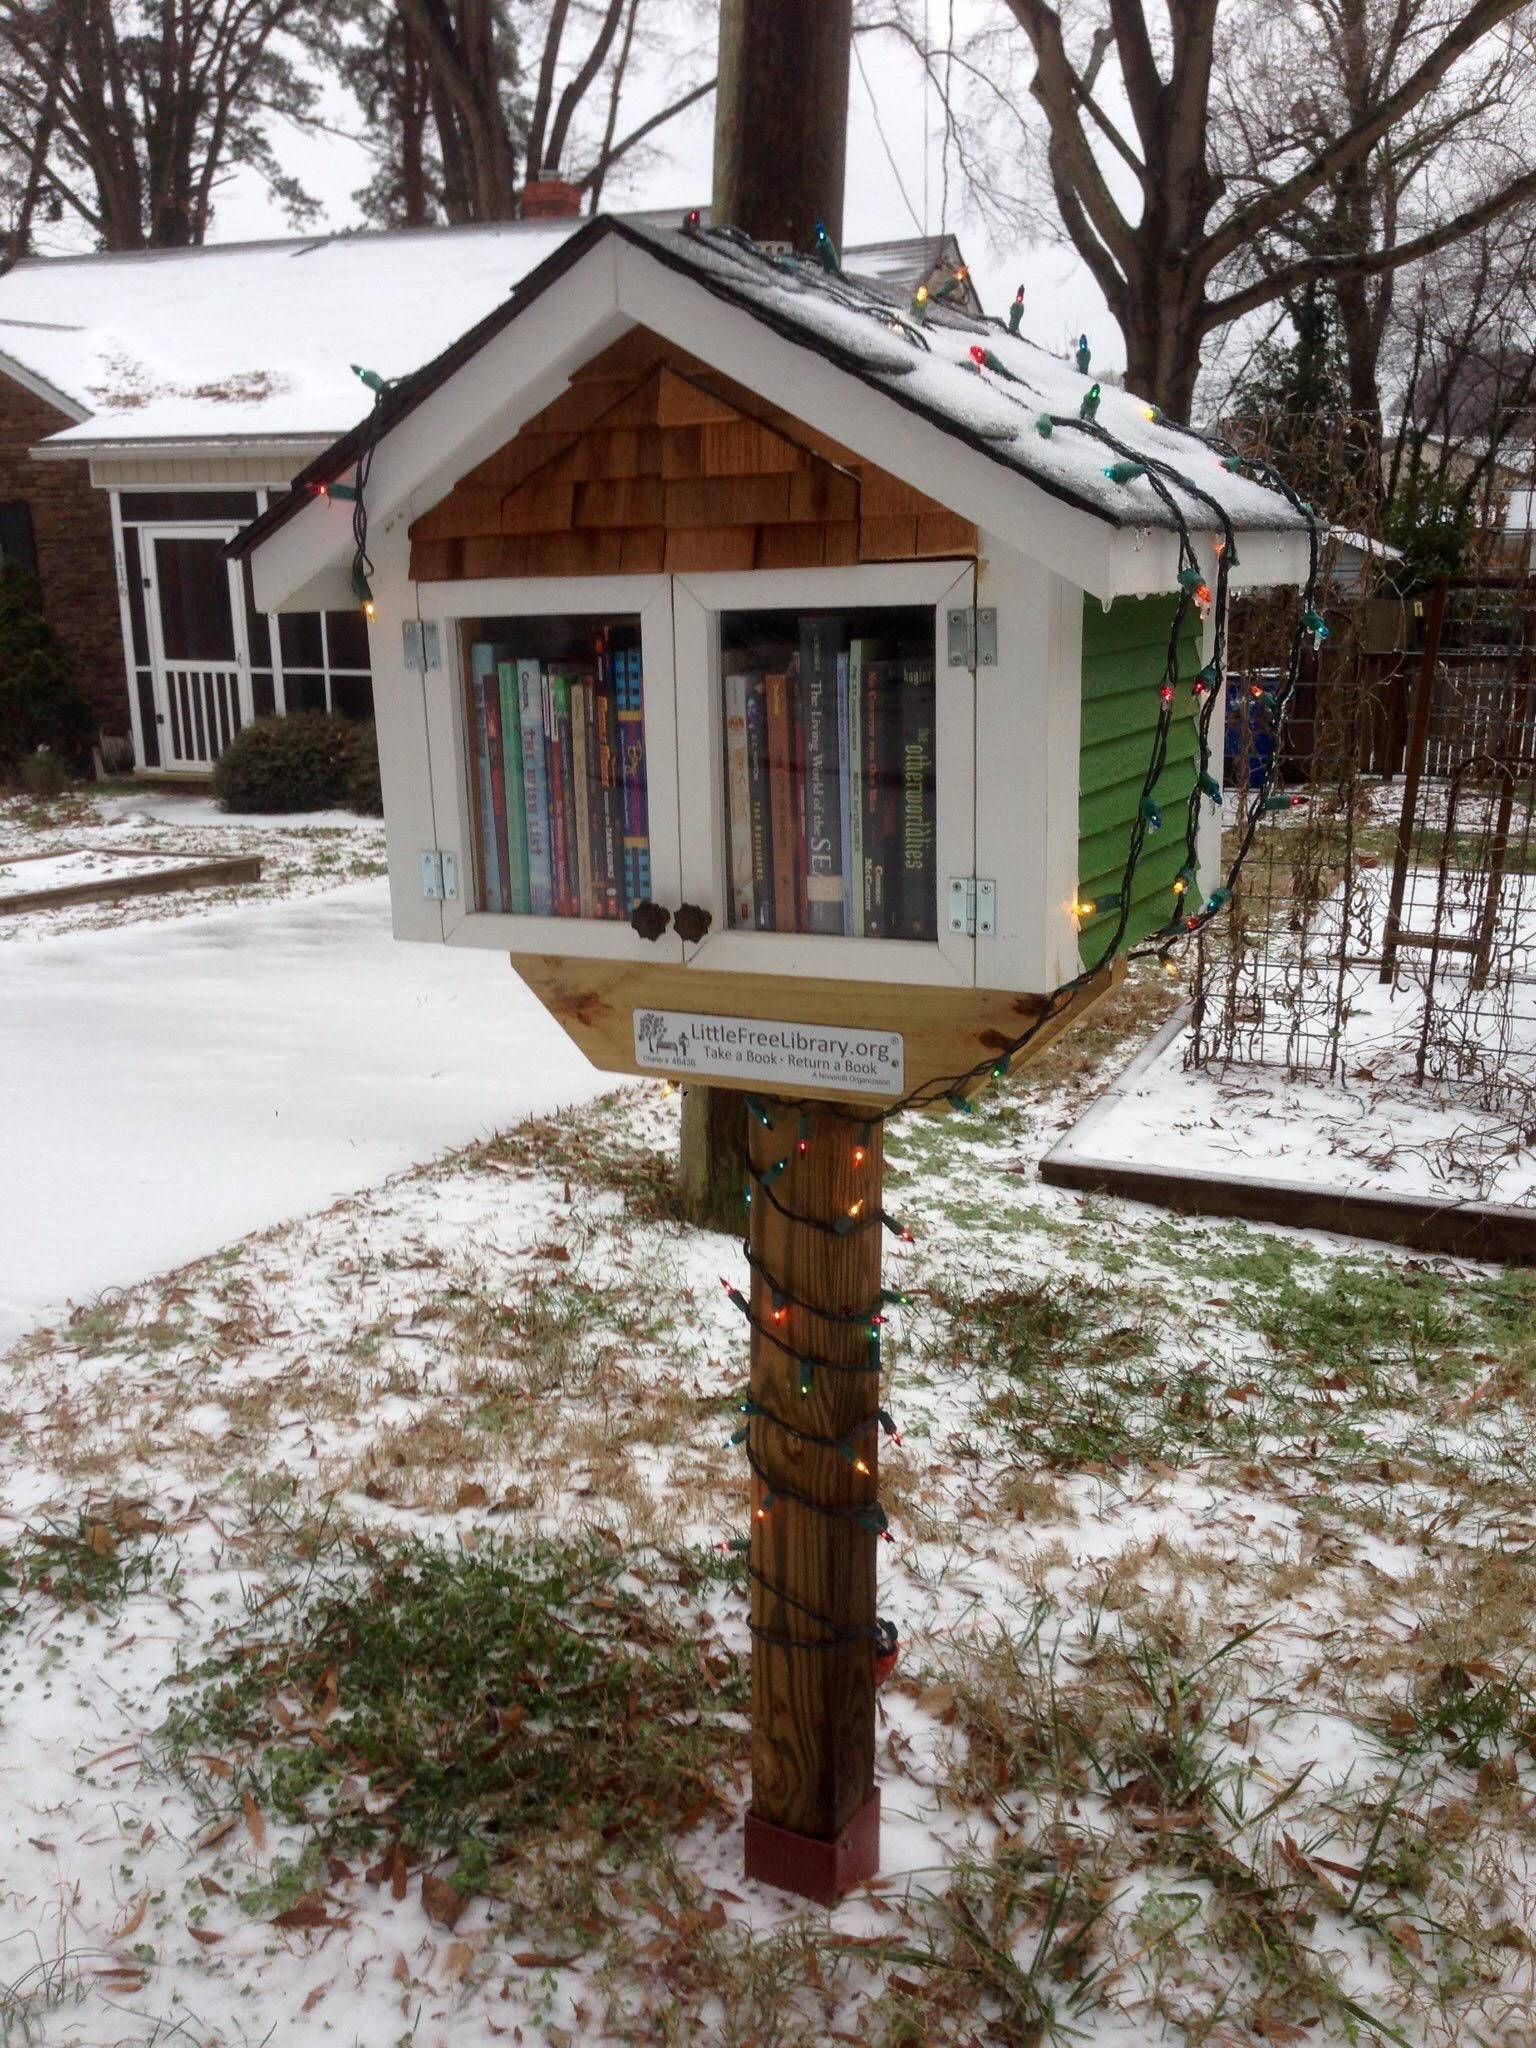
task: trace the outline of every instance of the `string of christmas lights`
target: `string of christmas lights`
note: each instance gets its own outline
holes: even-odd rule
[[[750,1186],[746,1189],[746,1205],[750,1210],[754,1189],[765,1195],[772,1207],[788,1221],[798,1226],[840,1239],[883,1225],[902,1243],[914,1242],[912,1232],[882,1208],[869,1209],[861,1199],[850,1205],[844,1215],[830,1222],[808,1216],[787,1207],[774,1192],[773,1183],[790,1167],[789,1155],[760,1172],[753,1164],[749,1155],[745,1155]]]
[[[1230,570],[1237,565],[1237,538],[1225,506],[1174,464],[1132,448],[1098,421],[1101,385],[1091,383],[1075,417],[1037,413],[1033,424],[1043,437],[1070,431],[1097,439],[1112,458],[1103,475],[1124,488],[1143,480],[1164,507],[1178,538],[1178,597],[1169,631],[1149,756],[1118,888],[1076,908],[1086,919],[1112,908],[1117,920],[1095,964],[1058,986],[1017,1039],[962,1074],[922,1083],[890,1107],[861,1117],[853,1163],[863,1164],[873,1123],[944,1097],[958,1110],[971,1110],[970,1088],[983,1078],[1004,1079],[1018,1058],[1123,948],[1135,904],[1135,880],[1148,837],[1164,825],[1156,790],[1166,771],[1182,665],[1182,641],[1192,607],[1202,618],[1214,610],[1211,657],[1194,677],[1194,771],[1184,819],[1184,859],[1174,886],[1174,909],[1149,948],[1135,948],[1129,958],[1157,951],[1166,960],[1171,944],[1198,930],[1224,906],[1259,819],[1272,805],[1268,783],[1280,754],[1280,730],[1296,683],[1305,633],[1326,631],[1315,609],[1319,547],[1316,516],[1279,480],[1287,499],[1309,525],[1309,576],[1276,717],[1276,741],[1226,884],[1191,914],[1183,903],[1198,874],[1202,798],[1221,803],[1221,782],[1210,773],[1210,732],[1226,681]],[[811,1398],[816,1370],[881,1373],[880,1311],[827,1311],[792,1295],[748,1243],[742,1243],[749,1269],[767,1290],[773,1328],[756,1316],[749,1297],[725,1279],[722,1287],[755,1333],[799,1368],[799,1394]],[[873,1426],[896,1432],[884,1408],[835,1437],[790,1422],[749,1393],[741,1405],[744,1421],[730,1441],[741,1446],[761,1489],[753,1520],[765,1523],[782,1500],[892,1539],[880,1501],[844,1508],[770,1480],[751,1441],[755,1423],[765,1423],[793,1441],[844,1457],[861,1476],[873,1470],[858,1448]],[[885,1223],[909,1244],[912,1233],[858,1199],[830,1223],[788,1207],[773,1187],[811,1144],[811,1105],[773,1104],[798,1116],[795,1149],[761,1170],[745,1148],[745,1203],[761,1193],[785,1222],[840,1239]],[[898,1639],[889,1621],[853,1629],[777,1586],[750,1562],[751,1583],[824,1631],[813,1639],[749,1622],[753,1637],[785,1651],[836,1651],[861,1640],[875,1640],[878,1654],[893,1660]],[[779,1335],[793,1309],[868,1332],[871,1353],[866,1364],[826,1360]],[[914,348],[931,348],[921,328],[946,292],[919,288],[907,320],[836,290],[833,295],[906,337]],[[1178,492],[1211,513],[1222,535],[1214,546],[1214,590],[1207,584]],[[1011,387],[1032,392],[984,343],[970,349],[978,374],[994,377],[1017,407],[1025,404]],[[815,259],[825,279],[843,279],[840,257],[819,226]],[[738,260],[766,261],[752,240],[729,231],[724,236]],[[776,1131],[776,1114],[752,1095],[747,1108],[760,1126]],[[1009,334],[1021,332],[1024,295],[1021,286],[1008,317]],[[1077,369],[1085,378],[1093,356],[1085,335],[1077,345]],[[1230,470],[1248,467],[1234,450],[1218,449]],[[814,1104],[816,1112],[850,1123],[847,1113]],[[796,271],[801,260],[771,258],[778,270]],[[687,229],[701,231],[693,214]]]
[[[798,1490],[781,1480],[771,1480],[748,1440],[744,1448],[749,1467],[764,1489],[754,1512],[755,1520],[766,1521],[779,1501],[789,1501],[828,1520],[845,1522],[880,1536],[889,1537],[887,1518],[878,1501],[845,1505],[822,1501]]]
[[[815,1650],[841,1648],[864,1641],[873,1641],[877,1659],[894,1660],[900,1643],[894,1623],[880,1616],[870,1625],[847,1624],[831,1621],[808,1604],[775,1583],[749,1562],[746,1568],[749,1579],[771,1597],[777,1598],[788,1608],[805,1615],[830,1631],[826,1639],[816,1640],[786,1636],[749,1621],[749,1630],[755,1638],[783,1648]],[[741,1538],[722,1548],[740,1551],[747,1547]]]
[[[806,1301],[773,1279],[764,1262],[752,1251],[749,1241],[743,1240],[741,1249],[745,1261],[750,1269],[763,1279],[772,1296],[772,1321],[780,1323],[794,1307],[832,1323],[844,1325],[861,1325],[877,1330],[885,1323],[883,1308],[896,1305],[908,1305],[910,1297],[901,1292],[882,1288],[876,1305],[869,1309],[828,1309]],[[856,1168],[864,1164],[863,1148],[856,1148],[853,1163]],[[730,1282],[722,1278],[722,1285],[730,1292]]]

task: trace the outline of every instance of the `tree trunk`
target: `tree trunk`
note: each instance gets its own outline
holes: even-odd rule
[[[743,1234],[746,1214],[744,1205],[746,1124],[745,1097],[737,1091],[689,1085],[683,1091],[679,1181],[684,1213],[688,1221],[701,1228]]]
[[[820,221],[836,243],[841,243],[851,36],[851,0],[721,0],[712,218],[739,227],[760,240],[779,240],[808,251]]]
[[[1182,319],[1155,287],[1131,297],[1121,320],[1127,354],[1126,387],[1129,392],[1158,406],[1174,421],[1189,423],[1193,409],[1200,364],[1202,335],[1196,319]]]
[[[861,1127],[857,1111],[819,1110],[803,1116],[789,1104],[769,1103],[770,1125],[752,1119],[749,1139],[756,1176],[750,1213],[752,1339],[747,1451],[752,1469],[752,1797],[745,1838],[746,1874],[827,1904],[876,1874],[879,1851],[879,1796],[874,1783],[874,1688],[879,1402],[878,1329],[870,1331],[881,1301],[883,1126]],[[858,1209],[859,1226],[840,1236],[828,1228]]]

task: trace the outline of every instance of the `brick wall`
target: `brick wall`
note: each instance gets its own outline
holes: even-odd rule
[[[31,508],[40,577],[48,618],[73,661],[76,680],[104,730],[127,735],[130,729],[127,688],[107,494],[92,487],[86,461],[32,461],[28,449],[71,424],[69,418],[8,377],[0,373],[0,500],[24,500]]]

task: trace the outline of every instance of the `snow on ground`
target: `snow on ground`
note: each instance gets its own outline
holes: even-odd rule
[[[1071,1142],[1071,1156],[1336,1191],[1431,1197],[1449,1206],[1476,1202],[1536,1206],[1536,1148],[1511,1143],[1507,1117],[1470,1108],[1431,1083],[1420,1089],[1393,1070],[1392,1054],[1413,1017],[1391,1012],[1384,990],[1379,1001],[1360,1003],[1352,1013],[1339,1078],[1334,1082],[1287,1074],[1282,1065],[1239,1062],[1189,1067],[1190,1032],[1172,1035],[1157,1057],[1100,1103]],[[1378,1083],[1371,1060],[1377,1059],[1391,1079]]]
[[[95,850],[79,850],[22,859],[0,860],[0,910],[8,899],[41,891],[63,890],[85,884],[95,885],[165,872],[187,864],[178,856],[141,853],[119,854]]]
[[[1380,980],[1381,943],[1392,873],[1382,867],[1359,873],[1346,911],[1340,888],[1315,908],[1304,941],[1283,928],[1242,954],[1236,974],[1219,956],[1210,969],[1205,1032],[1197,1066],[1192,1031],[1182,1031],[1100,1102],[1070,1142],[1071,1156],[1345,1191],[1524,1206],[1536,1205],[1536,1152],[1522,1114],[1536,1076],[1536,878],[1516,873],[1504,877],[1498,907],[1494,973],[1486,989],[1467,998],[1465,954],[1403,946],[1390,984]],[[1464,940],[1479,929],[1482,902],[1469,875],[1410,869],[1405,879],[1405,928]],[[1423,1083],[1416,1078],[1429,985],[1434,991]],[[1334,1017],[1343,1019],[1335,1048]]]
[[[0,863],[24,855],[82,852],[105,856],[127,868],[126,854],[146,859],[231,857],[259,853],[263,861],[262,881],[226,888],[43,909],[0,918],[0,943],[16,944],[69,931],[112,931],[127,923],[158,923],[213,914],[225,907],[308,896],[385,872],[383,822],[342,811],[255,816],[225,814],[209,792],[146,791],[73,793],[44,803],[0,796]],[[20,876],[41,863],[27,862],[13,871]]]
[[[658,2043],[660,2048],[1048,2042],[1530,2048],[1536,1863],[1531,1288],[1521,1277],[1082,1198],[1036,1184],[1036,1159],[1146,1027],[1132,989],[1111,1019],[1056,1048],[1038,1080],[958,1120],[911,1119],[892,1138],[885,1200],[917,1240],[887,1252],[887,1281],[910,1297],[883,1332],[885,1391],[903,1440],[881,1443],[881,1604],[904,1640],[876,1733],[885,1820],[883,1881],[826,1914],[743,1880],[745,1613],[741,1572],[712,1547],[744,1527],[746,1472],[734,1448],[746,1334],[718,1279],[747,1282],[738,1246],[679,1222],[670,1174],[677,1105],[645,1086],[415,1170],[113,1299],[17,1346],[7,1366],[0,1689],[0,2013],[58,2048],[155,2039],[217,2044]],[[389,1663],[376,1644],[429,1566],[455,1604],[538,1542],[601,1582],[595,1604],[573,1584],[536,1656],[537,1613],[463,1698],[499,1622],[440,1606]],[[591,1770],[527,1808],[573,1688]],[[628,1670],[609,1726],[568,1674],[593,1643]],[[692,1694],[653,1701],[655,1664],[700,1659]]]
[[[367,880],[317,896],[51,937],[6,953],[0,1104],[0,1244],[0,1342],[48,1310],[119,1287],[332,1199],[516,1118],[585,1099],[605,1084],[495,953],[394,943],[385,882]]]

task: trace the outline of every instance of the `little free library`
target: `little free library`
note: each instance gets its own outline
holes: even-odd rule
[[[1299,631],[1315,632],[1316,525],[1284,483],[1094,376],[1088,342],[1063,361],[943,289],[907,293],[843,275],[831,243],[796,258],[690,216],[675,229],[597,217],[432,363],[378,392],[374,409],[238,539],[262,610],[366,610],[397,938],[499,949],[597,1067],[745,1091],[746,1279],[728,1291],[751,1327],[752,1372],[740,1435],[752,1486],[753,1788],[746,1843],[748,1873],[830,1901],[879,1867],[874,1694],[896,1641],[875,1610],[878,1486],[883,1234],[904,1234],[881,1202],[884,1121],[900,1107],[966,1104],[1067,1026],[1108,987],[1131,949],[1166,949],[1219,908],[1226,600],[1241,585],[1296,585]]]

